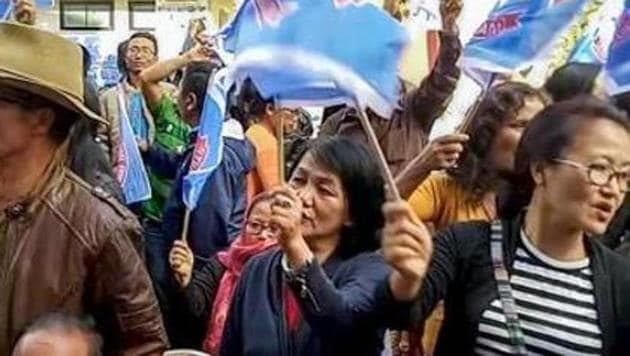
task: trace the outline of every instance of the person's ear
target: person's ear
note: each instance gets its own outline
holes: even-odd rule
[[[266,104],[265,105],[265,112],[266,116],[270,117],[273,116],[275,111],[273,105],[268,103]]]
[[[39,136],[48,135],[51,129],[55,122],[56,116],[53,110],[49,108],[41,108],[43,109],[38,109],[32,112],[31,122],[32,124],[32,132],[34,136]]]
[[[187,94],[184,100],[184,102],[185,108],[187,112],[193,112],[197,111],[198,105],[198,100],[197,96],[193,93],[192,92]]]
[[[545,170],[547,167],[545,164],[541,163],[535,163],[530,166],[530,173],[536,185],[544,185],[545,183]]]

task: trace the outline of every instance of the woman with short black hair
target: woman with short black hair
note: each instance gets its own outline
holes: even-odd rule
[[[380,245],[377,233],[384,223],[381,207],[385,200],[384,183],[374,158],[366,147],[343,138],[334,138],[318,142],[302,157],[289,182],[290,188],[279,188],[273,191],[272,222],[280,228],[279,249],[253,258],[243,273],[236,292],[223,337],[221,355],[379,355],[383,345],[383,325],[393,300],[386,292],[386,281],[390,270],[381,255],[375,252]]]
[[[544,354],[549,355],[624,355],[630,353],[630,304],[627,297],[630,293],[630,261],[610,250],[590,236],[603,233],[630,188],[630,119],[610,104],[590,96],[554,104],[539,114],[526,128],[517,150],[511,188],[499,208],[501,219],[491,223],[478,222],[455,225],[438,234],[433,259],[427,268],[426,255],[409,249],[423,251],[417,242],[426,240],[427,230],[409,228],[422,226],[408,217],[409,208],[404,202],[387,205],[385,214],[392,227],[384,232],[384,255],[396,271],[390,278],[391,291],[399,301],[415,300],[412,316],[413,323],[422,322],[441,299],[445,299],[445,320],[438,342],[436,355]]]

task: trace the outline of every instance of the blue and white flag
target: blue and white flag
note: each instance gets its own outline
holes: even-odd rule
[[[613,39],[617,23],[620,17],[623,6],[623,2],[618,0],[607,0],[600,9],[596,20],[590,23],[586,35],[581,38],[572,53],[569,62],[574,63],[587,63],[604,64],[608,56],[608,50]]]
[[[538,0],[509,0],[498,4],[484,24],[482,24],[464,50],[462,60],[463,67],[472,70],[479,70],[498,73],[510,73],[527,68],[548,51],[555,42],[555,39],[569,27],[588,1],[584,0],[566,0],[562,1]]]
[[[119,89],[118,102],[120,117],[121,143],[116,153],[114,172],[125,196],[125,202],[127,205],[151,199],[151,187],[149,181],[147,172],[142,159],[130,121],[124,97],[123,91]]]
[[[606,65],[606,80],[609,94],[614,95],[630,91],[630,0],[626,0],[623,12],[618,22],[614,38],[610,46],[608,59]]]
[[[265,98],[272,98],[283,106],[316,106],[348,103],[370,108],[383,117],[389,117],[398,102],[400,85],[397,76],[399,61],[408,42],[408,35],[403,26],[382,10],[362,0],[245,0],[232,23],[223,32],[225,49],[236,54],[230,75],[238,84],[247,77],[251,78]]]
[[[227,96],[228,84],[226,78],[227,69],[223,68],[210,77],[204,102],[197,137],[195,142],[191,161],[187,175],[183,179],[183,202],[190,211],[194,210],[206,181],[222,161],[223,151],[223,139],[222,135],[227,103]]]

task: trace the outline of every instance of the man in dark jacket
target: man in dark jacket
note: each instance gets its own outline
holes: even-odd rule
[[[40,316],[55,311],[76,315],[87,314],[95,318],[97,329],[105,336],[106,354],[145,355],[162,353],[168,346],[157,302],[139,251],[142,244],[139,225],[132,215],[101,189],[92,187],[65,168],[69,132],[76,120],[102,120],[84,105],[81,50],[74,43],[54,34],[17,24],[1,23],[0,28],[0,149],[0,355],[7,355],[20,330]],[[61,70],[58,63],[65,63]]]
[[[215,253],[226,248],[239,235],[247,206],[246,190],[247,174],[252,169],[254,161],[254,153],[252,145],[246,139],[241,125],[234,118],[223,122],[223,156],[220,164],[208,178],[203,187],[197,206],[191,213],[188,232],[186,238],[194,254],[197,261],[202,261],[197,267]],[[157,146],[149,147],[141,147],[145,163],[157,173],[166,177],[172,176],[175,171],[173,188],[164,208],[160,247],[151,250],[150,267],[161,298],[161,304],[167,320],[167,328],[173,344],[178,347],[191,346],[185,327],[177,319],[178,313],[174,304],[169,302],[169,292],[177,288],[173,282],[167,260],[169,251],[176,239],[182,238],[183,226],[186,209],[182,199],[183,178],[187,173],[192,159],[194,142],[197,134],[195,129],[192,134],[190,146],[180,155],[170,154]],[[177,102],[178,110],[183,120],[195,128],[199,126],[209,78],[218,68],[217,64],[209,61],[210,56],[201,45],[189,52],[170,60],[157,64],[142,73],[146,83],[186,66],[186,73],[182,81],[181,89]]]

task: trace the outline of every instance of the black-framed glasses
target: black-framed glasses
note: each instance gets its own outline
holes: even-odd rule
[[[605,186],[610,184],[611,180],[615,177],[622,193],[626,193],[630,191],[630,169],[627,171],[618,171],[607,165],[603,164],[594,163],[586,165],[578,162],[566,159],[552,159],[553,162],[570,166],[586,171],[590,183],[599,186]]]

